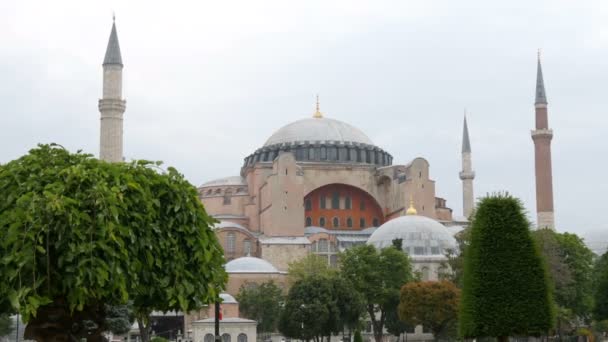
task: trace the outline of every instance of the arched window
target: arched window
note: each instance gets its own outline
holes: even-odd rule
[[[351,217],[348,217],[346,221],[347,225],[348,228],[352,228],[353,226],[353,221]]]
[[[214,335],[209,333],[204,336],[204,342],[214,342]]]
[[[373,227],[377,227],[379,226],[379,222],[378,218],[373,218]]]
[[[332,197],[332,209],[340,209],[339,204],[340,201],[339,192],[335,191],[337,192],[333,192]]]
[[[305,226],[307,227],[312,226],[312,218],[310,217],[306,217],[306,218]]]
[[[345,209],[351,209],[351,201],[352,203],[350,195],[347,195],[345,198]]]
[[[329,249],[328,240],[324,239],[320,239],[319,241],[318,239],[318,252],[325,253],[329,251]]]
[[[359,224],[360,228],[366,228],[366,223],[365,218],[360,218],[360,220]]]
[[[221,338],[222,342],[231,342],[231,338],[230,334],[226,333],[222,334]]]
[[[335,228],[339,227],[339,219],[338,217],[334,217],[333,220],[333,227]]]
[[[236,245],[235,247],[236,241],[236,234],[231,232],[227,234],[226,243],[226,252],[230,253],[234,253],[236,249]]]
[[[308,211],[312,210],[312,200],[309,198],[305,200],[305,210]]]
[[[325,227],[326,221],[325,223],[325,219],[324,217],[320,217],[319,220],[319,226],[321,227]]]
[[[243,252],[245,256],[251,255],[251,240],[247,239],[246,238],[243,242]]]
[[[243,333],[240,333],[237,337],[237,342],[247,342],[247,335]]]
[[[224,194],[223,203],[225,205],[231,204],[232,189],[227,189]]]

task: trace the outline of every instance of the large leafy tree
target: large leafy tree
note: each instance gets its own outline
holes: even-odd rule
[[[347,250],[342,254],[340,259],[343,276],[352,283],[354,288],[363,296],[367,312],[371,320],[375,338],[377,342],[381,342],[388,311],[395,309],[395,304],[398,300],[400,287],[412,279],[412,271],[408,256],[393,246],[379,250],[371,245],[360,245]]]
[[[411,282],[403,286],[400,293],[399,316],[403,321],[413,325],[421,325],[430,329],[436,339],[450,337],[454,337],[456,329],[460,291],[452,282],[444,281]]]
[[[539,335],[547,332],[553,327],[554,315],[553,302],[546,269],[539,251],[530,233],[530,224],[525,216],[523,206],[519,200],[508,195],[499,194],[483,198],[479,203],[472,223],[470,244],[465,253],[464,281],[459,320],[460,336],[467,337],[495,336],[501,341],[506,341],[509,336],[520,335]]]
[[[460,288],[462,288],[463,282],[463,275],[465,255],[466,249],[470,242],[470,227],[467,227],[454,235],[457,245],[457,249],[448,249],[446,252],[446,261],[442,262],[439,278],[441,279],[450,281]]]
[[[593,316],[597,322],[608,320],[608,252],[606,252],[597,260],[594,272],[596,276],[594,289],[595,293],[595,303],[593,311]]]
[[[300,280],[302,280],[312,276],[321,276],[328,277],[333,276],[337,273],[337,269],[331,268],[328,264],[327,259],[314,254],[310,254],[305,257],[289,264],[288,271],[288,279],[291,285]]]
[[[101,332],[107,330],[105,306],[132,302],[135,315],[145,328],[145,320],[152,310],[180,310],[187,312],[217,298],[226,281],[222,250],[210,226],[213,221],[206,213],[197,197],[196,189],[173,168],[162,171],[156,162],[136,161],[129,163],[107,163],[81,153],[73,154],[55,145],[41,145],[24,156],[0,167],[0,270],[4,284],[0,289],[0,312],[19,312],[28,324],[24,337],[40,341],[78,339],[101,340]],[[144,328],[142,338],[147,339]]]
[[[559,233],[546,229],[540,229],[532,233],[545,259],[552,283],[556,303],[558,307],[557,314],[557,331],[568,330],[574,330],[580,321],[589,321],[591,315],[593,299],[593,264],[594,254],[577,235],[569,233]]]
[[[331,335],[331,328],[330,319],[338,310],[335,300],[332,297],[332,287],[325,277],[313,276],[295,282],[289,292],[280,318],[279,329],[286,337],[299,339],[308,341],[312,339],[316,342],[321,342],[323,337]]]
[[[274,282],[270,281],[254,287],[248,287],[244,286],[240,288],[237,298],[239,305],[239,311],[244,317],[258,321],[257,330],[261,333],[267,333],[276,331],[281,310],[284,300],[282,291]]]
[[[329,340],[330,335],[342,332],[346,329],[350,331],[358,327],[359,319],[364,310],[364,303],[360,294],[354,290],[350,282],[335,273],[331,275],[311,275],[297,281],[290,290],[280,320],[280,331],[289,337],[302,339],[320,341],[325,337]]]

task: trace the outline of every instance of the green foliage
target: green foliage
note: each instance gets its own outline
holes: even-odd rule
[[[113,305],[115,306],[106,305],[105,310],[105,324],[107,328],[107,331],[109,331],[116,335],[122,335],[128,333],[130,330],[134,321],[133,309],[131,305],[127,304],[128,305]]]
[[[14,328],[13,323],[13,322],[10,316],[6,314],[0,314],[0,337],[5,336],[6,336],[12,333]]]
[[[433,334],[435,339],[443,338],[454,337],[458,313],[458,308],[460,297],[460,290],[452,283],[448,281],[427,281],[425,282],[410,282],[402,287],[400,297],[399,312],[399,316],[403,321],[408,323],[413,326],[421,325],[430,329]]]
[[[338,272],[334,269],[330,268],[327,262],[327,259],[314,254],[308,254],[306,257],[294,262],[290,263],[288,269],[288,278],[290,283],[293,284],[299,280],[303,280],[311,276],[332,276]]]
[[[363,342],[363,339],[361,333],[359,329],[358,328],[355,332],[354,337],[354,342]]]
[[[331,329],[328,322],[333,312],[339,311],[337,306],[331,295],[332,291],[329,283],[324,277],[312,276],[298,281],[293,285],[288,294],[284,309],[280,318],[279,329],[286,337],[307,340],[330,335]]]
[[[574,317],[573,321],[579,319],[588,320],[592,311],[593,299],[593,264],[594,254],[577,235],[568,233],[557,233],[551,230],[541,229],[532,233],[545,259],[551,277],[555,300],[558,306],[569,310]]]
[[[593,310],[594,318],[598,321],[608,320],[608,252],[604,253],[596,264],[595,271],[597,278],[595,289],[595,305]]]
[[[370,245],[360,245],[347,250],[340,256],[342,275],[353,284],[354,289],[363,296],[367,312],[371,319],[376,341],[381,341],[388,310],[394,310],[395,304],[399,299],[399,291],[402,285],[413,279],[409,257],[400,250],[390,247],[379,250]]]
[[[81,319],[99,320],[106,304],[123,304],[131,299],[136,314],[145,314],[155,309],[163,311],[176,310],[189,311],[216,298],[226,282],[222,250],[210,225],[214,221],[205,211],[197,197],[196,189],[173,168],[159,173],[159,163],[136,161],[129,163],[108,163],[81,153],[72,154],[54,145],[41,145],[24,156],[0,167],[0,269],[5,285],[0,288],[0,311],[20,311],[25,321],[37,318],[27,326],[32,329],[41,325],[52,314]],[[73,321],[54,322],[71,327]],[[59,326],[57,331],[70,331]]]
[[[152,338],[151,337],[150,342],[169,342],[169,340],[163,337],[157,336],[156,336]]]
[[[530,225],[524,214],[524,210],[520,201],[508,195],[494,195],[482,199],[479,203],[472,223],[470,244],[465,253],[463,289],[459,323],[460,335],[467,338],[489,336],[504,338],[516,335],[522,336],[543,334],[552,328],[554,320],[553,302],[546,269],[539,251],[530,234]]]
[[[239,309],[243,317],[258,321],[257,330],[262,333],[276,331],[282,305],[284,301],[282,291],[274,282],[270,281],[255,287],[248,287],[242,286],[236,298],[239,303]]]
[[[449,249],[446,253],[447,262],[442,262],[439,278],[443,280],[448,280],[455,284],[457,287],[462,288],[463,282],[463,278],[464,262],[466,249],[470,242],[470,227],[467,227],[454,235],[458,246],[456,250]]]
[[[279,330],[287,337],[303,339],[319,338],[339,333],[345,328],[353,329],[358,325],[360,316],[364,309],[364,303],[361,297],[346,279],[335,274],[331,276],[323,276],[313,275],[297,281],[290,290],[280,319]]]

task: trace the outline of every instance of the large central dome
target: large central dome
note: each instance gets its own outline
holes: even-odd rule
[[[325,163],[338,164],[359,164],[374,165],[378,167],[392,165],[392,156],[380,148],[374,145],[370,138],[360,130],[344,122],[323,117],[317,105],[317,110],[312,118],[302,119],[285,125],[270,136],[263,146],[245,158],[241,173],[242,177],[248,168],[258,163],[272,162],[282,153],[293,153],[297,162]]]
[[[306,142],[312,143],[317,142],[346,142],[373,145],[373,142],[360,130],[344,122],[327,118],[308,118],[293,122],[281,128],[272,135],[263,146],[268,146],[285,143]]]

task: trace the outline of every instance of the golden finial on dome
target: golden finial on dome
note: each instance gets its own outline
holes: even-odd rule
[[[414,202],[413,197],[414,196],[410,195],[410,202],[409,207],[406,212],[406,215],[417,215],[417,211],[414,207]]]
[[[323,114],[320,111],[319,96],[317,93],[316,100],[316,110],[314,114],[313,113],[313,118],[323,118]]]

